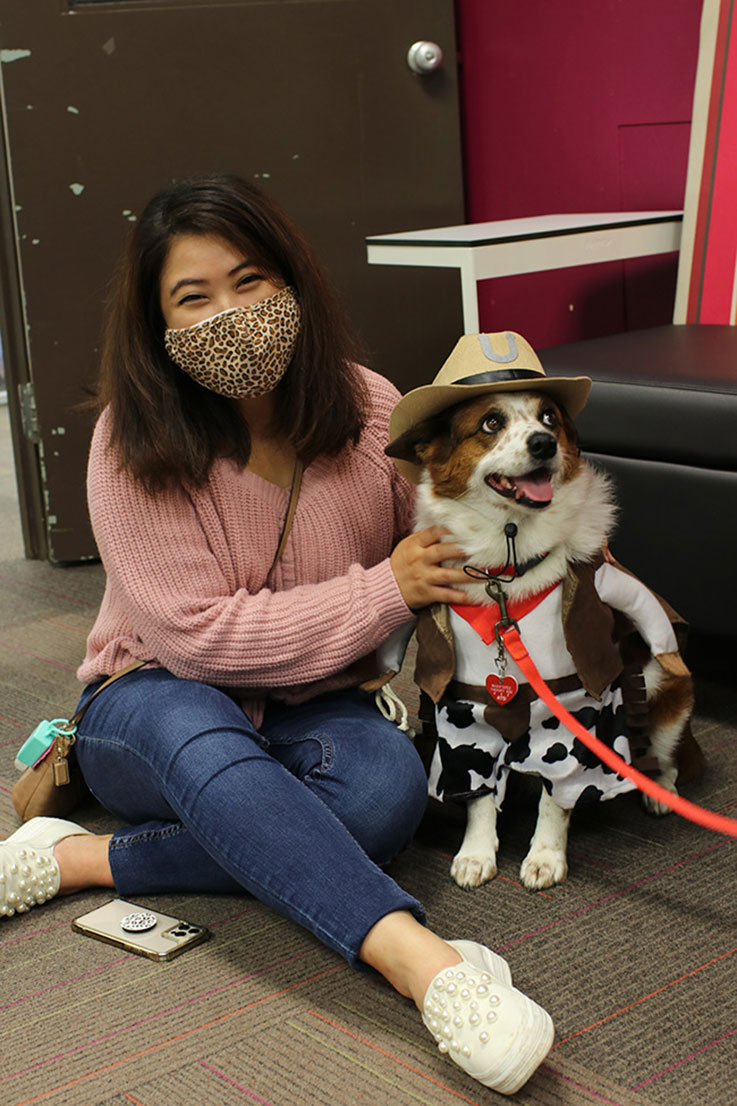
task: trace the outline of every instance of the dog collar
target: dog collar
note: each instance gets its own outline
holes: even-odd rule
[[[487,585],[493,581],[499,583],[509,583],[516,579],[521,577],[529,570],[542,562],[548,555],[549,550],[520,564],[517,559],[516,538],[518,531],[517,525],[511,521],[504,525],[504,533],[506,541],[506,562],[503,566],[492,569],[481,569],[471,565],[464,566],[464,571],[473,579],[486,581]],[[511,571],[511,575],[504,578],[503,574]]]
[[[474,579],[487,581],[492,580],[501,580],[501,582],[510,582],[523,576],[531,569],[542,563],[550,553],[546,552],[519,564],[516,560],[508,560],[505,565],[492,568],[483,569],[473,565],[464,565],[464,572]]]
[[[508,564],[495,569],[491,569],[487,570],[490,576],[497,578],[507,572],[511,572],[511,579],[516,579],[522,577],[528,571],[544,561],[548,554],[547,550],[546,552],[529,559],[521,564],[519,564],[515,561],[513,565]]]

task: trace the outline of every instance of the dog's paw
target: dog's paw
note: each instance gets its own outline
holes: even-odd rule
[[[643,806],[647,813],[658,816],[663,816],[672,813],[672,809],[665,804],[647,795],[643,795],[642,800]],[[677,794],[676,788],[668,788],[672,793]]]
[[[642,803],[645,810],[652,815],[661,816],[668,814],[672,812],[672,808],[648,795],[642,794]],[[667,771],[656,777],[656,782],[674,795],[678,794],[674,779],[675,771],[669,773]]]
[[[475,855],[459,852],[452,861],[450,872],[452,877],[459,886],[464,889],[471,889],[479,887],[496,876],[497,872],[496,857],[492,855]]]
[[[553,886],[565,880],[567,873],[567,861],[565,853],[550,847],[532,848],[521,864],[520,877],[525,887],[531,890],[539,890]]]

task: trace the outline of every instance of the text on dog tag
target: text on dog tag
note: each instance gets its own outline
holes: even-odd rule
[[[504,705],[513,699],[517,692],[518,688],[518,683],[514,677],[508,675],[500,678],[498,675],[492,674],[486,677],[486,687],[492,699],[500,705]]]

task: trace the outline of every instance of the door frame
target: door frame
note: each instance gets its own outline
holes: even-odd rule
[[[29,559],[47,559],[49,552],[42,487],[38,429],[34,424],[32,407],[24,412],[22,395],[30,395],[31,372],[26,341],[26,319],[22,299],[22,269],[17,245],[18,238],[12,177],[10,172],[8,138],[3,99],[0,115],[0,339],[2,344],[9,416],[20,518],[25,555]]]

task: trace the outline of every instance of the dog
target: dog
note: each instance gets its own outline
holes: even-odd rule
[[[538,890],[560,883],[567,875],[567,839],[571,811],[576,805],[612,798],[634,786],[602,763],[552,715],[498,641],[495,628],[506,607],[541,675],[571,713],[623,758],[654,773],[658,782],[673,793],[679,776],[693,778],[701,769],[701,754],[689,730],[694,688],[677,643],[678,616],[607,553],[617,509],[610,479],[581,457],[573,418],[583,406],[592,382],[587,378],[548,378],[532,348],[519,333],[464,335],[432,384],[405,395],[392,414],[388,452],[402,472],[418,483],[416,528],[441,524],[467,556],[455,566],[466,568],[468,606],[430,608],[418,618],[416,682],[434,705],[435,748],[429,771],[430,794],[441,800],[464,800],[468,808],[464,840],[450,867],[452,876],[461,888],[477,888],[497,874],[497,823],[511,771],[542,777],[537,824],[519,875],[526,888]],[[643,795],[646,808],[654,814],[668,813],[668,807]]]

